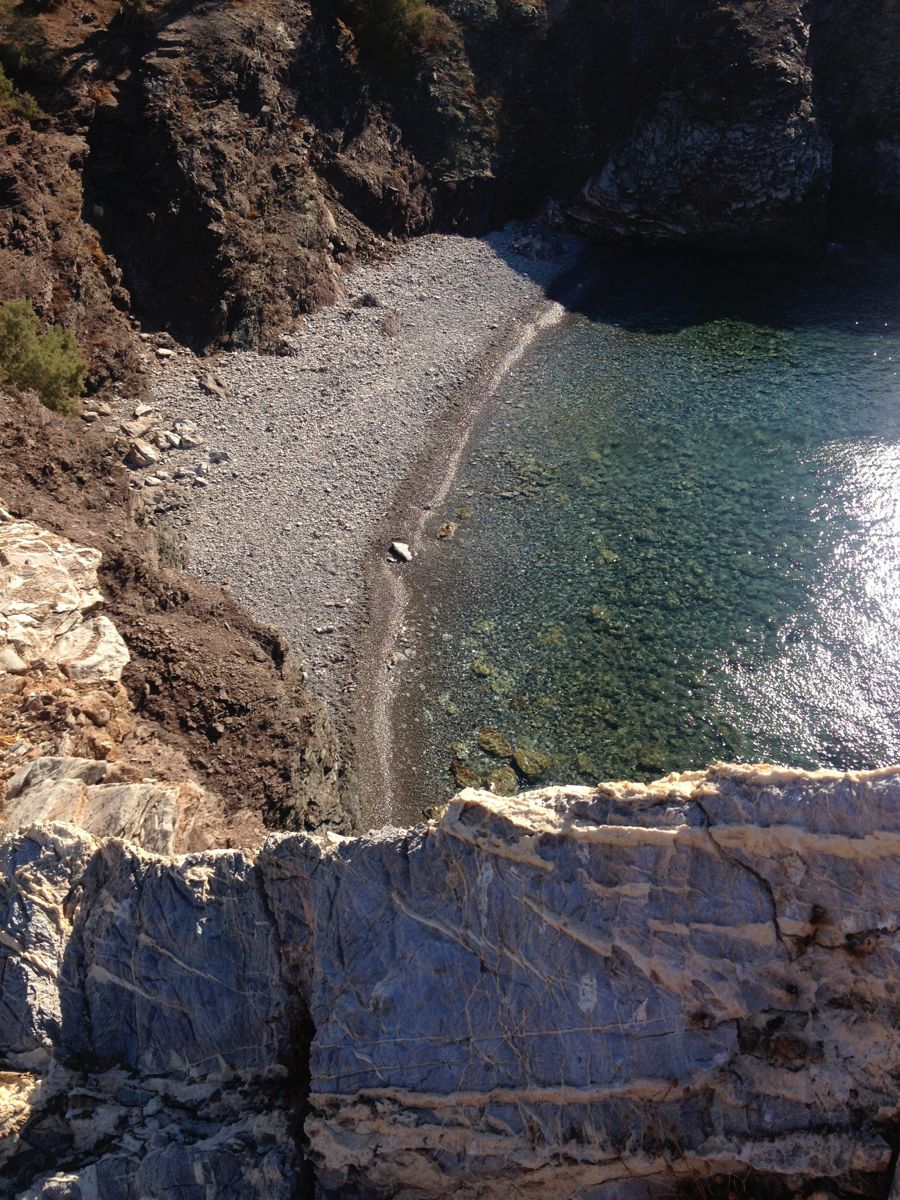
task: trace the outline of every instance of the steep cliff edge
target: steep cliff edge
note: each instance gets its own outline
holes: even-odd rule
[[[411,48],[390,24],[376,37],[351,0],[272,0],[268,3],[83,0],[28,18],[45,69],[19,72],[47,110],[31,120],[0,107],[0,131],[6,162],[0,177],[0,299],[25,294],[49,317],[69,322],[91,354],[93,385],[139,371],[129,313],[196,345],[274,345],[293,318],[339,295],[343,268],[427,229],[483,230],[552,201],[597,236],[779,257],[819,250],[828,234],[896,214],[900,189],[900,92],[896,73],[897,11],[888,0],[837,6],[829,0],[677,4],[664,0],[644,4],[442,0],[431,12],[431,36]],[[26,36],[16,6],[0,5],[0,51]]]
[[[160,562],[157,538],[119,460],[124,452],[106,433],[50,412],[33,399],[0,395],[0,503],[22,522],[0,520],[0,621],[21,598],[24,579],[51,591],[47,611],[53,616],[52,588],[62,589],[55,601],[67,607],[66,593],[79,591],[74,580],[67,581],[69,564],[78,560],[61,549],[72,538],[93,548],[85,552],[97,577],[88,590],[88,616],[104,611],[127,643],[129,655],[120,678],[91,718],[59,692],[58,684],[70,685],[51,663],[45,680],[40,667],[0,675],[5,718],[12,723],[12,705],[48,755],[59,755],[65,739],[80,738],[75,755],[105,759],[124,734],[106,738],[108,714],[118,713],[134,733],[121,754],[138,772],[175,784],[190,779],[221,799],[227,827],[239,808],[276,828],[309,828],[324,824],[349,832],[350,804],[341,792],[343,766],[336,740],[321,709],[308,696],[300,667],[289,658],[280,634],[254,621],[225,590],[208,588]],[[18,525],[56,549],[30,568],[15,531]],[[241,773],[241,792],[224,802],[225,782]],[[38,527],[23,518],[38,518]]]
[[[274,1197],[311,1194],[311,1165],[323,1197],[542,1196],[626,1198],[681,1195],[779,1197],[886,1195],[898,1136],[897,910],[900,891],[900,771],[809,774],[763,767],[719,767],[650,784],[547,790],[510,800],[472,791],[458,796],[438,823],[345,841],[276,835],[255,855],[222,850],[167,860],[60,825],[26,829],[2,844],[3,879],[0,1195],[56,1198],[165,1196]]]

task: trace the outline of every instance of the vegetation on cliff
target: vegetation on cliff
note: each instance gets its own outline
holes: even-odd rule
[[[46,406],[59,412],[74,413],[78,411],[78,397],[83,390],[87,365],[71,332],[60,325],[53,324],[43,331],[33,305],[28,300],[12,300],[0,306],[0,383],[16,390],[34,390]]]
[[[452,24],[446,14],[421,0],[343,0],[341,11],[365,52],[369,54],[389,73],[398,69],[411,56],[446,45]]]
[[[29,93],[20,91],[9,78],[0,63],[0,108],[16,115],[30,119],[38,117],[42,114],[40,107]]]

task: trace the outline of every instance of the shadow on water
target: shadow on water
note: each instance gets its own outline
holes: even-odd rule
[[[561,304],[567,311],[636,332],[664,334],[725,319],[777,329],[792,329],[813,326],[845,328],[846,314],[842,297],[846,297],[867,321],[886,321],[896,330],[900,324],[900,238],[883,233],[877,246],[866,242],[832,243],[819,261],[804,265],[739,262],[676,249],[588,246],[577,267],[545,288],[548,298]],[[539,260],[531,270],[526,259],[504,256],[502,246],[497,251],[520,273],[540,281],[544,265]]]
[[[897,258],[887,254],[871,261],[847,251],[812,274],[764,277],[675,255],[602,254],[592,286],[569,300],[571,318],[511,371],[476,431],[472,452],[433,524],[455,523],[454,537],[431,540],[417,565],[412,620],[414,653],[401,671],[396,714],[403,777],[431,780],[431,799],[441,801],[454,786],[447,767],[455,760],[458,781],[483,781],[505,765],[478,747],[478,730],[495,726],[511,743],[548,754],[547,780],[647,777],[724,758],[852,767],[876,766],[900,755],[897,571],[900,567],[900,335]],[[508,766],[496,786],[512,785]]]

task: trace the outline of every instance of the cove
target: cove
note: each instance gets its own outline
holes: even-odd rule
[[[757,277],[720,264],[635,254],[611,257],[598,268],[587,298],[513,367],[476,420],[470,444],[447,495],[430,516],[422,549],[409,570],[404,652],[395,667],[392,718],[396,818],[416,819],[424,803],[442,803],[462,784],[481,782],[500,790],[529,786],[528,770],[546,783],[651,778],[724,759],[861,769],[900,758],[900,277],[898,256],[840,252],[810,273]],[[507,756],[515,748],[532,753],[516,766]]]

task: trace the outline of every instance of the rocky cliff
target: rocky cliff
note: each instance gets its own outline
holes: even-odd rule
[[[272,345],[292,317],[336,296],[345,266],[425,229],[482,229],[550,202],[598,237],[689,245],[754,256],[813,252],[832,234],[896,213],[900,186],[900,98],[895,61],[899,17],[891,0],[696,3],[539,0],[399,2],[372,11],[352,0],[178,3],[173,0],[80,0],[25,19],[13,5],[0,5],[0,61],[14,64],[20,85],[34,89],[47,114],[30,120],[0,107],[4,161],[0,181],[0,296],[27,294],[45,315],[71,324],[92,356],[92,385],[138,369],[129,314],[202,347],[223,343]],[[429,36],[411,37],[424,13]]]
[[[138,1200],[142,1197],[291,1198],[563,1197],[620,1200],[662,1196],[883,1197],[889,1186],[899,1139],[900,1015],[896,990],[900,901],[900,768],[850,773],[723,765],[642,785],[547,789],[509,798],[472,790],[461,793],[436,822],[349,838],[333,833],[263,835],[258,824],[235,825],[237,776],[216,797],[192,782],[162,784],[132,762],[136,720],[119,681],[129,650],[98,606],[97,554],[19,519],[0,523],[0,689],[5,717],[0,898],[0,1197],[27,1200]]]
[[[72,1198],[157,1196],[274,1197],[313,1195],[351,1197],[570,1197],[886,1195],[897,1141],[899,1045],[896,993],[900,771],[848,775],[721,767],[649,785],[547,790],[510,800],[472,791],[458,796],[438,823],[348,840],[276,835],[255,855],[222,849],[170,860],[60,824],[25,829],[3,843],[2,970],[0,1196]]]
[[[0,497],[8,512],[0,522],[0,621],[19,622],[6,649],[26,660],[26,669],[0,675],[0,705],[9,735],[21,729],[42,755],[124,759],[135,773],[180,786],[189,779],[210,796],[225,821],[205,844],[220,844],[226,828],[234,837],[249,815],[276,828],[329,826],[349,832],[353,807],[342,791],[342,759],[328,720],[307,693],[302,673],[277,632],[256,623],[225,590],[204,587],[160,560],[163,529],[154,526],[120,461],[125,450],[104,431],[53,413],[29,397],[9,398],[0,393]],[[64,671],[40,648],[32,656],[25,633],[42,645],[52,644],[60,611],[74,630],[110,620],[128,644],[127,660],[116,663],[122,675],[85,683],[81,666]],[[27,631],[16,609],[32,591],[37,610]],[[239,795],[222,786],[239,772],[243,781]],[[65,651],[90,657],[91,638]],[[73,692],[99,691],[94,704],[84,704]],[[1,775],[8,774],[16,758],[7,754]],[[40,525],[14,518],[38,517]],[[70,538],[83,544],[73,551]]]

